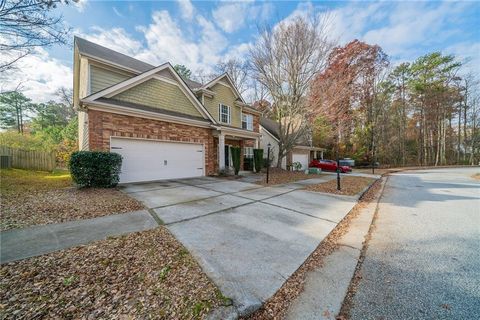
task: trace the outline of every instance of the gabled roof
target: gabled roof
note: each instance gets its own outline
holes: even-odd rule
[[[83,98],[82,101],[88,103],[88,102],[92,103],[101,98],[111,98],[111,97],[137,85],[155,76],[155,74],[162,70],[167,69],[172,73],[178,82],[185,90],[184,92],[195,107],[204,117],[214,123],[216,122],[209,112],[206,109],[198,100],[186,83],[184,79],[181,78],[170,63],[165,63],[161,65],[153,68],[136,76],[130,78]]]
[[[260,125],[265,129],[278,140],[280,139],[280,133],[279,126],[278,122],[275,121],[264,117],[260,117]]]
[[[275,138],[278,140],[280,139],[280,132],[279,123],[273,120],[264,117],[260,117],[260,125],[267,131]],[[300,147],[302,146],[311,147],[310,143],[309,143],[307,135],[301,135],[297,140],[295,146],[299,146]]]
[[[200,121],[204,121],[209,124],[210,122],[201,117],[194,116],[166,109],[156,108],[151,107],[140,104],[123,101],[112,98],[99,98],[95,100],[97,102],[111,104],[116,106],[120,106],[127,107],[133,109],[137,109],[150,112],[168,115],[195,120]]]
[[[209,88],[213,86],[222,79],[226,77],[230,83],[230,85],[234,92],[241,101],[241,102],[245,103],[244,99],[243,98],[238,90],[235,85],[228,73],[223,73],[209,82],[203,85],[201,88],[205,89]]]
[[[105,47],[76,36],[75,35],[74,40],[75,45],[78,49],[80,54],[121,67],[128,69],[136,73],[143,73],[156,67],[155,66],[126,55]],[[188,79],[182,78],[182,79],[190,89],[194,89],[202,87],[201,83]]]
[[[74,38],[74,42],[80,53],[80,54],[106,61],[120,66],[137,72],[142,73],[151,69],[155,67],[154,66],[144,62],[110,49],[89,41],[79,37],[75,36]]]

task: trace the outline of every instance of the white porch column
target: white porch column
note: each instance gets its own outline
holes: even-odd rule
[[[260,148],[260,139],[258,138],[256,139],[255,140],[255,148],[258,149]]]
[[[225,135],[222,133],[220,133],[218,137],[218,156],[219,170],[221,170],[225,169]]]
[[[323,159],[323,149],[321,152],[321,159]]]
[[[317,159],[317,150],[314,150],[314,159]]]

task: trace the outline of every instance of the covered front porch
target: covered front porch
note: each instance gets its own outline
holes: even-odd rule
[[[226,127],[222,127],[214,132],[214,143],[216,147],[216,152],[218,167],[218,171],[233,170],[233,165],[231,149],[233,147],[240,147],[241,151],[240,160],[240,170],[246,170],[248,171],[253,170],[244,162],[245,158],[253,158],[253,148],[259,148],[260,144],[260,133],[241,129]]]

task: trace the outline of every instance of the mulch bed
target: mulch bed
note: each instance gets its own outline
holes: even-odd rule
[[[263,179],[255,183],[262,185],[267,186],[288,183],[307,179],[316,178],[319,176],[312,174],[306,174],[302,171],[289,171],[281,169],[275,168],[269,168],[269,184],[266,183],[266,174],[263,175]]]
[[[184,247],[163,226],[152,230],[96,242],[85,246],[73,248],[38,257],[6,264],[0,267],[0,319],[191,319],[201,319],[214,307],[231,303],[229,299],[224,297],[203,272],[200,267]]]
[[[381,186],[381,180],[376,180],[366,193],[360,198],[359,202],[337,226],[319,245],[315,250],[299,268],[292,274],[278,291],[269,299],[268,299],[260,309],[251,315],[242,319],[256,320],[277,319],[281,319],[285,318],[291,304],[299,295],[304,289],[305,282],[308,272],[315,270],[323,265],[323,259],[338,248],[338,241],[348,230],[351,220],[358,216],[362,209],[371,202],[377,200]]]
[[[375,179],[363,177],[349,176],[343,176],[341,179],[341,190],[337,190],[337,181],[336,179],[326,182],[318,184],[307,186],[306,190],[312,191],[329,193],[343,195],[355,195],[361,192],[367,188],[371,184],[375,181]]]
[[[31,191],[24,193],[14,193],[2,194],[0,208],[2,213],[1,217],[0,230],[5,230],[42,224],[59,223],[73,220],[93,218],[118,213],[122,213],[144,209],[144,207],[141,203],[118,190],[114,189],[85,189],[68,188],[48,191],[43,190]]]

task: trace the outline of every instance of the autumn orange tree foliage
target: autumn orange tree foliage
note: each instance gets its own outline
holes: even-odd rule
[[[315,78],[311,85],[309,100],[312,112],[325,121],[316,123],[329,126],[337,152],[340,152],[340,145],[347,143],[355,127],[358,117],[362,117],[364,124],[368,130],[372,132],[377,116],[375,101],[379,77],[388,65],[388,58],[379,46],[367,44],[358,40],[354,40],[345,46],[334,48],[329,56],[327,68]],[[322,129],[317,127],[317,131]]]
[[[343,156],[354,157],[359,163],[368,164],[376,160],[387,165],[439,165],[461,163],[477,163],[480,159],[480,134],[479,81],[473,76],[460,76],[461,65],[453,55],[446,55],[436,52],[422,56],[412,62],[403,63],[390,70],[388,57],[379,46],[355,40],[344,46],[334,48],[329,57],[326,69],[318,75],[311,84],[308,99],[312,113],[316,115],[314,141]]]

